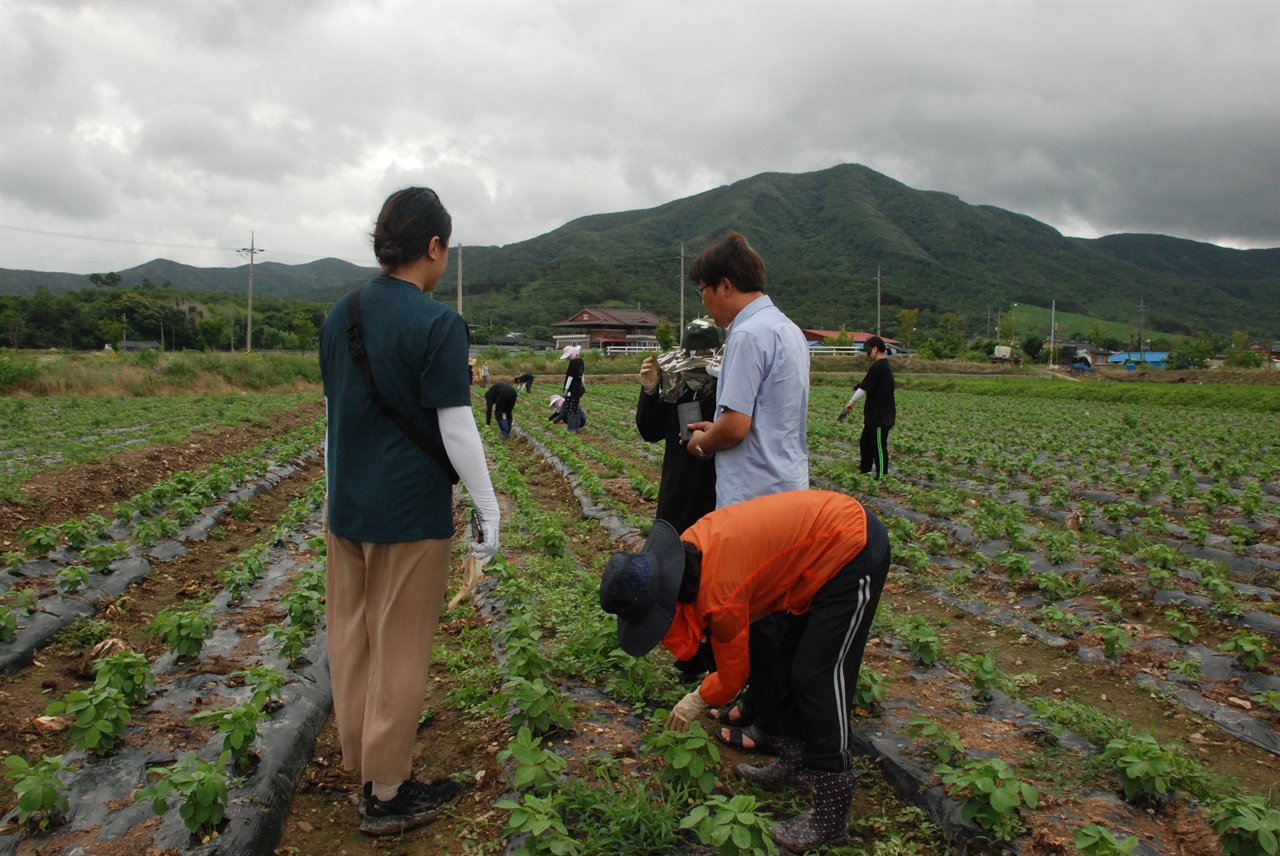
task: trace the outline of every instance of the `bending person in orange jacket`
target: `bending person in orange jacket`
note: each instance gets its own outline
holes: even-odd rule
[[[736,696],[749,675],[783,691],[783,747],[780,759],[765,767],[738,766],[740,775],[766,788],[813,786],[813,809],[776,826],[771,834],[781,846],[797,852],[844,840],[854,785],[849,724],[860,663],[890,564],[889,538],[882,524],[856,500],[842,493],[798,490],[761,497],[712,511],[679,535],[666,521],[657,520],[640,553],[614,553],[602,575],[601,607],[618,616],[619,646],[631,656],[642,656],[661,642],[679,660],[692,659],[704,638],[709,639],[717,669],[674,707],[666,727],[681,730],[712,706],[727,704]],[[776,612],[790,613],[783,637],[782,675],[752,675],[748,644],[751,622]]]

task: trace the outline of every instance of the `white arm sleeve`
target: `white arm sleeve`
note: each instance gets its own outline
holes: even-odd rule
[[[866,394],[865,390],[858,388],[854,392],[852,397],[849,402],[849,406],[854,404],[863,398]]]
[[[474,502],[482,530],[483,541],[473,545],[473,552],[482,562],[486,562],[497,552],[500,517],[499,508],[488,471],[480,438],[471,407],[438,408],[437,415],[443,443],[450,461]]]

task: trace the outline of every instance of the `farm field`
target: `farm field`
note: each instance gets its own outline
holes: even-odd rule
[[[355,777],[343,772],[324,700],[321,412],[315,395],[276,398],[254,413],[191,404],[131,421],[108,410],[84,414],[92,434],[154,422],[157,431],[124,448],[77,446],[78,422],[30,433],[13,465],[29,502],[4,505],[5,570],[0,578],[0,653],[0,751],[28,766],[26,782],[58,778],[68,806],[17,820],[18,792],[0,789],[0,853],[195,851],[199,846],[178,815],[183,777],[158,778],[193,753],[212,763],[236,734],[226,818],[206,852],[337,853],[540,853],[766,852],[762,824],[802,808],[802,799],[743,788],[732,767],[748,757],[694,731],[684,738],[657,729],[654,714],[686,692],[665,654],[636,660],[614,649],[611,618],[598,609],[595,586],[607,555],[644,537],[656,495],[661,448],[640,442],[632,424],[636,385],[594,383],[584,401],[590,424],[578,436],[546,423],[542,383],[516,407],[517,433],[507,442],[482,426],[505,516],[502,553],[476,597],[444,615],[420,737],[420,776],[456,775],[469,788],[461,804],[432,825],[386,842],[359,836]],[[849,383],[829,378],[812,389],[809,436],[813,485],[862,497],[889,525],[896,559],[864,665],[855,730],[866,754],[847,844],[829,854],[997,853],[1000,838],[1016,853],[1266,853],[1280,819],[1265,798],[1280,789],[1277,576],[1280,572],[1278,404],[1265,390],[1145,393],[1133,383],[1115,401],[1084,391],[1037,396],[1037,381],[923,384],[900,391],[892,476],[881,485],[857,474],[857,425],[835,423]],[[175,782],[163,818],[132,795],[158,781]],[[91,727],[54,731],[45,709],[61,701]],[[25,410],[46,414],[59,400],[30,399]],[[119,702],[107,689],[142,685],[145,690]],[[24,414],[0,407],[15,432]],[[116,657],[94,680],[93,661]]]

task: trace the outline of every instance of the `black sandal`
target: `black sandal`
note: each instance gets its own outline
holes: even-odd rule
[[[754,723],[754,718],[746,709],[744,704],[740,701],[721,709],[714,709],[708,712],[719,724],[735,728],[742,728],[749,727]],[[730,714],[736,707],[739,711],[739,718],[735,719],[730,718]]]
[[[725,745],[743,752],[776,755],[781,751],[783,741],[779,738],[765,735],[753,725],[741,728],[732,726],[716,729],[714,733],[716,738]],[[743,737],[750,739],[754,743],[754,747],[745,747]],[[723,733],[726,729],[729,733],[727,738]]]

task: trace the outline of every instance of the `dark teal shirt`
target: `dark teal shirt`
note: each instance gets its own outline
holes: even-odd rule
[[[347,295],[337,301],[323,322],[319,339],[320,364],[328,410],[326,453],[329,530],[340,536],[361,541],[396,542],[453,537],[452,486],[439,464],[374,407],[362,370],[350,357],[346,335],[349,324]],[[463,317],[407,281],[378,275],[363,288],[360,301],[365,348],[377,385],[389,403],[434,438],[440,438],[434,409],[470,405],[467,332]]]

